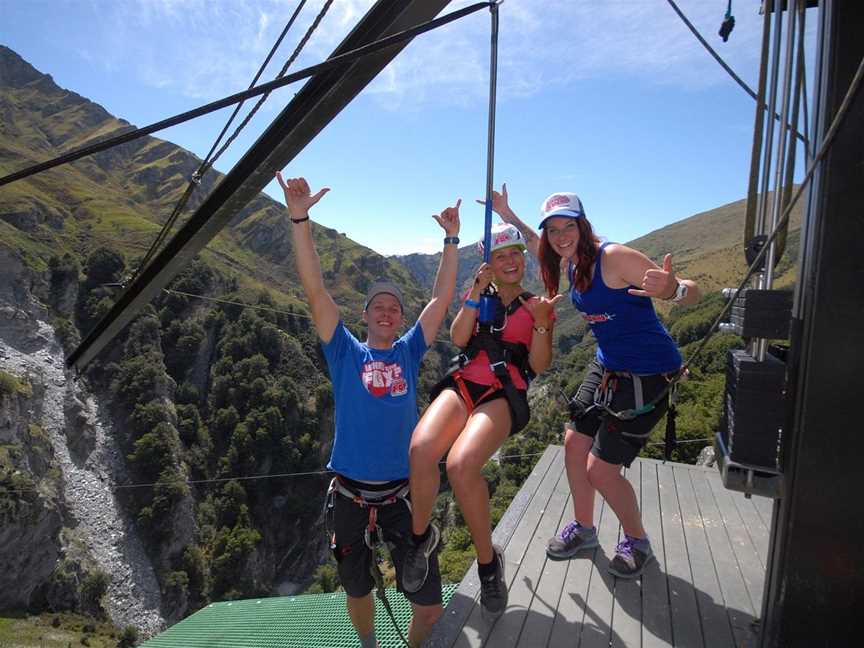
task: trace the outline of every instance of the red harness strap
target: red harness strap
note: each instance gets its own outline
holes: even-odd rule
[[[503,386],[497,376],[494,383],[488,387],[486,391],[478,397],[476,401],[472,399],[470,392],[467,387],[460,371],[456,371],[451,375],[468,410],[469,415],[474,411],[477,402],[482,401],[482,399],[498,390],[503,389]]]

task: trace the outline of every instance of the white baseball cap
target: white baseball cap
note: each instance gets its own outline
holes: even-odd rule
[[[523,251],[528,250],[521,232],[511,224],[499,223],[492,226],[490,233],[490,254],[499,249],[514,246],[520,247]],[[484,246],[484,242],[482,239],[478,244],[478,250],[483,256]]]
[[[546,198],[541,205],[541,222],[538,228],[542,229],[549,218],[559,216],[574,218],[585,217],[584,209],[580,199],[575,193],[565,192],[557,192]]]

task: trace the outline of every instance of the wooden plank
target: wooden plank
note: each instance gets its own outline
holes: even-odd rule
[[[524,557],[515,573],[509,592],[508,611],[495,625],[486,641],[486,645],[498,648],[510,648],[518,645],[540,645],[540,640],[525,644],[521,638],[525,624],[530,625],[529,632],[533,635],[542,636],[542,645],[546,644],[546,638],[550,631],[565,569],[559,567],[553,571],[552,582],[544,582],[542,577],[547,561],[545,550],[548,538],[555,534],[563,514],[569,503],[569,489],[566,473],[562,466],[556,486],[529,542]],[[534,602],[537,607],[532,609]]]
[[[764,569],[767,564],[767,559],[769,540],[769,530],[764,523],[760,515],[752,498],[748,499],[742,493],[734,493],[731,498],[743,522],[745,528],[755,548],[761,564]]]
[[[547,648],[572,648],[579,645],[586,613],[586,603],[595,565],[603,549],[585,550],[566,562],[557,561],[551,564],[566,566],[566,572],[564,582]],[[600,526],[605,515],[613,515],[601,496],[596,496],[594,504],[594,517],[595,525]],[[572,510],[564,516],[564,520],[569,521]],[[524,648],[534,648],[525,644]]]
[[[555,621],[559,602],[565,591],[564,583],[569,565],[546,557],[541,575],[536,586],[536,594],[530,605],[528,614],[519,639],[519,646],[547,646]],[[557,533],[572,517],[571,494],[565,468],[556,488],[555,496],[563,495],[563,502],[557,521],[550,531],[544,530],[543,546],[536,549],[545,556],[545,548],[547,539]]]
[[[761,610],[765,576],[765,565],[759,558],[757,549],[732,498],[743,497],[738,493],[724,489],[719,477],[705,479],[711,487],[715,500],[724,522],[743,579],[749,595],[753,610]]]
[[[602,550],[596,553],[586,601],[586,613],[580,644],[581,648],[607,648],[611,640],[612,630],[615,583],[616,579],[608,571],[608,566],[619,538],[620,526],[619,520],[606,502],[605,509],[598,530],[598,538]]]
[[[642,608],[641,585],[639,580],[616,579],[615,598],[612,621],[611,644],[612,648],[641,648],[642,622]],[[636,459],[629,469],[625,469],[625,477],[634,489],[638,505],[641,511],[641,463]],[[623,528],[620,533],[619,541],[624,539]]]
[[[666,574],[670,597],[674,645],[689,648],[698,648],[703,646],[701,627],[698,614],[698,609],[692,582],[692,573],[683,530],[683,524],[673,472],[671,465],[657,465],[658,481],[660,496],[661,518],[666,557]]]
[[[647,569],[642,578],[643,619],[642,632],[642,648],[664,648],[672,645],[671,609],[666,578],[666,551],[661,521],[657,463],[640,460],[641,466],[641,496],[643,524],[651,540],[656,559],[657,569]]]
[[[706,534],[708,530],[700,512],[691,478],[704,479],[703,474],[691,471],[684,467],[677,466],[673,469],[682,517],[685,539],[689,555],[694,589],[700,616],[705,648],[729,648],[734,646],[732,631],[726,611],[725,604],[710,548]],[[715,525],[713,532],[719,531]],[[713,524],[717,521],[708,521]]]
[[[476,560],[464,577],[457,590],[425,644],[426,648],[450,648],[458,638],[475,605],[479,590],[479,583],[476,577]],[[493,539],[497,542],[501,541],[508,542],[518,523],[532,504],[539,486],[547,476],[556,474],[553,465],[559,456],[563,463],[563,447],[550,445],[546,449],[516,495],[493,533]]]
[[[769,534],[772,525],[774,504],[775,500],[766,497],[754,496],[751,500],[764,525],[769,529]]]
[[[724,524],[710,485],[704,476],[693,473],[691,477],[714,563],[732,629],[736,647],[754,645],[754,636],[751,630],[751,624],[754,618],[754,612],[750,598]]]
[[[550,467],[534,494],[528,507],[505,546],[505,575],[509,588],[513,583],[516,571],[521,563],[541,517],[552,495],[564,465],[564,457],[563,448],[557,447],[557,451]],[[468,618],[453,646],[457,648],[471,648],[486,645],[486,639],[490,631],[494,629],[494,623],[490,627],[482,617],[479,602],[479,582],[477,578],[476,560],[466,575],[466,580],[470,578],[475,583],[478,600],[472,608]],[[493,532],[493,540],[498,541]],[[505,611],[504,617],[509,613]]]

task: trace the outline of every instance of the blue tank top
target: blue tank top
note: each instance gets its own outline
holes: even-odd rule
[[[568,266],[568,276],[571,282],[570,293],[571,301],[589,325],[597,342],[596,359],[608,369],[646,375],[672,372],[681,367],[682,359],[677,346],[656,315],[651,298],[631,295],[627,292],[628,288],[611,289],[604,283],[601,268],[602,254],[608,242],[601,245],[597,255],[593,279],[590,287],[584,292],[577,291],[573,282],[573,265]]]

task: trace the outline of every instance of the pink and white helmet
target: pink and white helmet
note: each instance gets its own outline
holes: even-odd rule
[[[499,223],[492,226],[490,234],[491,247],[490,254],[499,249],[514,246],[520,247],[523,251],[528,250],[521,233],[515,226],[505,223]],[[484,252],[484,241],[480,240],[477,245],[481,257]]]

